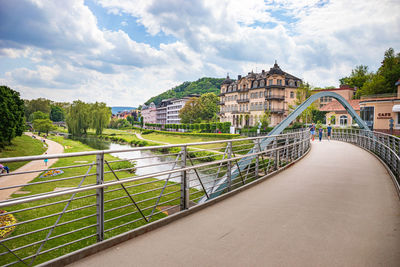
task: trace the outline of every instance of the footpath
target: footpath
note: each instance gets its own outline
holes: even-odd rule
[[[5,176],[0,177],[0,188],[29,183],[32,180],[38,176],[39,172],[32,173],[20,174],[15,175]],[[53,164],[59,159],[49,159],[46,167],[44,161],[40,160],[32,161],[17,169],[11,172],[12,173],[23,172],[37,170],[42,170],[50,168],[52,164]],[[64,147],[58,143],[54,141],[48,139],[44,139],[47,145],[47,154],[60,154],[64,152]],[[12,194],[21,189],[20,186],[19,188],[15,188],[0,190],[0,201],[8,199]],[[34,134],[27,132],[26,135],[31,136]],[[36,136],[34,136],[40,140],[43,138]]]

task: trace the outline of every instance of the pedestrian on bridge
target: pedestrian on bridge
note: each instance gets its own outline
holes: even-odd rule
[[[319,133],[319,141],[321,142],[323,134],[323,130],[322,126],[321,126],[318,131]]]
[[[331,124],[329,122],[327,129],[327,137],[328,141],[330,141],[332,130]]]
[[[316,128],[314,123],[313,122],[310,128],[311,138],[312,141],[314,141],[315,137]]]

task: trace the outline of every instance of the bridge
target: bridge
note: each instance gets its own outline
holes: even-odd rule
[[[35,170],[13,173],[6,176],[37,173],[38,177],[29,183],[2,187],[0,190],[19,190],[9,199],[0,201],[1,217],[14,220],[0,228],[0,264],[6,266],[22,264],[74,265],[162,265],[283,265],[315,266],[372,265],[398,266],[400,262],[398,250],[400,246],[400,204],[398,195],[400,176],[400,139],[394,136],[373,132],[367,129],[334,129],[331,141],[311,142],[308,130],[281,133],[299,111],[306,108],[306,104],[301,106],[267,137],[259,137],[216,141],[210,142],[47,155],[48,159],[59,159],[49,170]],[[1,162],[44,160],[44,155],[16,158],[1,159]],[[349,112],[363,128],[363,122],[353,110]]]

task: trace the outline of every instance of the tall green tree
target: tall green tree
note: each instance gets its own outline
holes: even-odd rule
[[[351,75],[340,79],[340,84],[343,85],[348,85],[351,87],[356,87],[359,89],[361,89],[367,81],[371,80],[373,74],[368,70],[368,66],[364,65],[360,65],[356,67],[351,71]],[[360,90],[357,91],[360,92]]]
[[[181,120],[181,123],[197,123],[201,122],[200,109],[201,109],[199,99],[194,97],[192,98],[191,98],[186,102],[184,107],[179,111],[179,116]]]
[[[91,105],[91,117],[92,115],[91,122],[91,128],[95,129],[96,131],[96,135],[98,135],[102,134],[103,129],[109,124],[111,117],[112,113],[110,107],[107,107],[105,103],[101,103],[97,102],[96,103]]]
[[[57,128],[53,125],[51,120],[47,118],[48,119],[35,119],[33,122],[33,128],[37,131],[41,132],[45,132],[47,135],[49,131],[56,129]]]
[[[265,129],[269,126],[270,122],[270,116],[271,118],[270,114],[271,115],[269,110],[265,110],[265,111],[260,120],[261,124],[261,128],[264,129]],[[258,128],[258,125],[257,126]]]
[[[0,96],[1,94],[0,103],[0,147],[4,147],[4,145],[9,144],[14,137],[22,135],[25,128],[24,107],[24,101],[20,97],[19,93],[6,86],[0,86]]]
[[[30,116],[29,121],[33,122],[34,120],[41,119],[49,119],[49,114],[41,112],[42,111],[37,111],[33,113]]]
[[[91,123],[91,117],[90,113],[91,111],[90,104],[78,100],[73,102],[71,106],[69,107],[66,118],[66,121],[68,128],[69,133],[76,136],[80,136],[86,134],[87,134],[87,129],[90,127]]]
[[[26,120],[29,120],[32,113],[37,112],[35,111],[40,111],[47,114],[50,114],[51,109],[50,104],[50,100],[42,98],[37,98],[39,99],[27,100],[24,101],[25,105],[25,116]]]
[[[218,97],[213,93],[207,93],[198,98],[194,97],[190,99],[180,111],[179,114],[182,123],[191,123],[208,122],[215,121],[216,115],[218,111]]]
[[[53,105],[51,107],[50,115],[50,119],[55,122],[65,121],[64,120],[65,118],[64,109],[59,106]]]
[[[396,54],[393,48],[390,48],[384,52],[384,58],[379,68],[376,73],[367,73],[364,78],[366,79],[360,90],[357,92],[356,96],[359,97],[363,95],[370,95],[390,93],[395,93],[396,89],[395,82],[399,79],[400,75],[400,53]],[[364,65],[364,70],[366,70]]]

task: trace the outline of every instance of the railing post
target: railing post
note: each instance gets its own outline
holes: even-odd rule
[[[104,240],[104,188],[98,188],[100,189],[96,189],[96,207],[97,227],[97,242],[100,242]],[[96,184],[99,185],[104,183],[104,154],[102,153],[96,155]]]
[[[180,208],[181,210],[185,210],[189,208],[189,188],[187,176],[187,171],[185,170],[184,169],[181,173],[181,201]],[[187,158],[187,146],[182,146],[181,149],[181,155],[182,168],[186,168],[187,164],[186,160]]]
[[[259,171],[259,154],[257,154],[256,158],[255,169],[255,178],[258,179]],[[255,149],[257,153],[261,152],[260,151],[260,147],[259,140],[257,137],[256,142],[256,146],[255,144],[256,149]]]
[[[227,187],[229,192],[231,188],[231,184],[232,166],[231,162],[230,160],[228,161],[227,170],[227,178],[228,185]],[[228,144],[228,154],[226,158],[231,159],[233,150],[232,143],[232,141],[229,141]]]
[[[275,170],[278,170],[279,164],[279,153],[277,147],[277,137],[275,137],[274,146],[273,146],[275,150],[274,153],[275,151],[275,163],[274,161]]]

